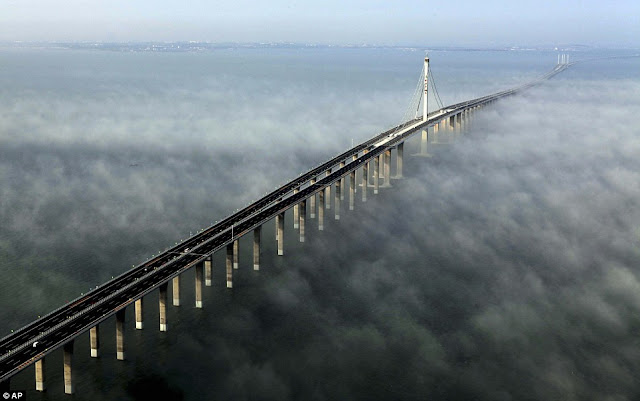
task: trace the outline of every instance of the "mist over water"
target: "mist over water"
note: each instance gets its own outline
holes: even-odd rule
[[[145,297],[145,330],[134,330],[132,309],[127,312],[126,363],[116,361],[112,319],[102,324],[101,359],[90,359],[87,334],[75,340],[77,399],[144,400],[155,391],[169,399],[476,399],[481,400],[566,399],[621,400],[638,398],[640,283],[638,274],[640,141],[635,112],[640,106],[639,59],[624,59],[578,64],[543,85],[476,113],[469,130],[451,145],[430,146],[431,159],[408,157],[420,148],[416,139],[405,145],[405,177],[362,204],[358,192],[355,212],[348,211],[345,199],[339,222],[328,209],[325,232],[317,232],[317,220],[307,219],[307,242],[300,244],[287,214],[285,257],[275,257],[273,221],[263,228],[262,271],[250,271],[250,239],[241,240],[241,269],[234,272],[234,291],[223,289],[223,256],[214,255],[214,287],[204,287],[204,310],[193,309],[193,271],[182,276],[182,307],[168,307],[169,332],[157,332],[157,294]],[[242,50],[192,54],[3,50],[0,54],[0,219],[1,337],[232,212],[277,186],[349,147],[400,122],[421,69],[422,53],[387,49],[320,49],[312,50]],[[553,52],[430,52],[432,67],[442,100],[447,105],[517,85],[550,70],[557,59]],[[47,393],[29,393],[33,399],[63,400],[61,352],[47,358]],[[12,388],[33,389],[33,367],[12,378]]]

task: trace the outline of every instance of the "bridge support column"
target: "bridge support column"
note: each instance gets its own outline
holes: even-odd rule
[[[203,270],[203,263],[197,263],[195,267],[195,308],[203,308],[202,297],[202,292]]]
[[[162,333],[167,331],[167,318],[166,313],[167,313],[166,309],[167,301],[168,283],[160,284],[159,291],[159,329]]]
[[[467,121],[466,122],[467,113],[467,109],[466,109],[461,112],[461,125],[460,127],[462,132],[466,131],[465,130]]]
[[[456,135],[459,136],[462,132],[462,112],[456,115]]]
[[[354,186],[354,193],[358,193],[357,192],[358,187],[357,180],[358,169],[356,168],[353,170],[356,175],[356,183]],[[354,162],[359,158],[358,153],[352,155],[352,162]]]
[[[374,157],[374,171],[373,175],[374,185],[374,194],[378,194],[379,192],[379,179],[380,161],[381,157],[382,156],[378,155]]]
[[[293,206],[293,225],[294,229],[298,229],[299,227],[299,204],[297,204]],[[299,193],[299,187],[293,190],[293,194],[295,195],[295,194]]]
[[[284,254],[283,245],[284,247],[284,228],[285,212],[283,212],[276,216],[277,234],[277,248],[278,256],[283,256]]]
[[[339,179],[335,184],[335,220],[339,220],[340,219],[341,189],[341,185],[340,183],[342,179]]]
[[[234,251],[233,244],[231,243],[226,245],[226,257],[225,261],[226,267],[226,288],[233,288],[233,255]]]
[[[440,125],[440,133],[441,131],[443,137],[445,138],[443,142],[440,143],[448,143],[449,141],[449,137],[448,133],[449,131],[448,127],[449,121],[448,123],[448,118],[444,118],[446,119],[441,120]]]
[[[420,151],[419,156],[424,156],[428,155],[428,128],[424,128],[426,129],[423,129],[421,134]],[[437,143],[437,137],[436,135],[434,142],[435,143]]]
[[[116,312],[116,346],[117,360],[125,360],[124,343],[124,331],[125,313],[125,309],[122,309]]]
[[[313,219],[316,217],[316,196],[315,194],[310,197],[310,218]],[[311,186],[313,186],[316,182],[316,177],[312,178],[310,182]]]
[[[239,240],[237,239],[233,241],[233,251],[234,253],[233,258],[233,267],[236,271],[239,267]]]
[[[384,187],[389,187],[391,186],[390,179],[390,173],[391,153],[391,149],[386,149],[382,156],[383,160],[384,173],[383,186]]]
[[[354,210],[355,201],[356,179],[356,170],[354,170],[350,172],[349,190],[349,210]]]
[[[172,284],[173,304],[175,306],[180,306],[180,274],[172,279]]]
[[[331,185],[327,185],[329,186],[325,187],[325,208],[327,209],[331,209]],[[331,169],[330,169],[326,171],[326,176],[329,176],[331,173]]]
[[[136,329],[139,330],[143,329],[143,298],[141,298],[135,301],[135,311]]]
[[[452,142],[455,138],[455,130],[456,125],[455,121],[456,117],[457,116],[453,115],[449,117],[449,131],[448,129],[450,136],[449,134],[450,142]]]
[[[253,246],[253,267],[254,271],[258,271],[260,268],[260,258],[261,236],[261,232],[262,226],[259,226],[254,229]]]
[[[323,231],[324,227],[324,213],[325,205],[324,207],[325,199],[325,190],[323,189],[318,192],[319,205],[318,206],[318,227],[319,231]]]
[[[402,142],[397,145],[396,152],[396,174],[394,178],[399,179],[403,178],[403,152],[404,142]]]
[[[90,353],[91,357],[95,358],[99,357],[99,349],[100,345],[99,340],[99,326],[97,325],[90,329]]]
[[[340,199],[341,201],[344,200],[345,192],[345,180],[344,176],[338,181],[340,188]],[[342,161],[341,163],[340,161],[339,167],[342,168],[346,165],[344,161]]]
[[[204,268],[205,286],[210,287],[212,284],[212,255],[209,255],[204,261]]]
[[[72,372],[72,367],[73,351],[74,339],[63,345],[63,364],[64,370],[63,370],[65,393],[68,394],[74,394],[74,382]]]
[[[306,209],[306,200],[303,200],[299,205],[299,238],[300,242],[305,242],[305,231]]]
[[[369,176],[369,164],[370,163],[367,162],[363,163],[362,172],[362,202],[366,202],[367,200],[368,174]]]
[[[440,121],[433,126],[433,136],[432,143],[434,144],[438,144],[438,137],[440,125]],[[428,132],[427,130],[427,134],[428,136]]]
[[[42,392],[46,389],[45,382],[45,359],[44,357],[39,360],[35,362],[35,389]]]

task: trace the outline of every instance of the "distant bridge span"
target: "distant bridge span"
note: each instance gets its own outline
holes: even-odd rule
[[[211,285],[211,256],[220,249],[226,248],[226,287],[233,288],[233,270],[238,268],[238,239],[253,231],[253,268],[258,271],[260,263],[261,226],[275,217],[278,255],[284,255],[284,220],[286,211],[293,208],[294,227],[299,230],[300,242],[304,242],[307,208],[312,219],[317,217],[319,230],[323,230],[325,210],[329,209],[333,189],[335,219],[339,219],[341,201],[345,196],[346,178],[349,177],[349,209],[354,209],[357,172],[361,179],[361,197],[365,201],[370,186],[376,194],[383,175],[383,187],[389,184],[391,176],[391,150],[397,151],[396,177],[402,177],[403,149],[404,141],[418,132],[422,132],[421,154],[426,154],[429,127],[436,140],[439,133],[458,133],[467,123],[471,113],[504,97],[516,94],[548,79],[561,72],[572,64],[563,58],[551,71],[537,79],[521,86],[445,107],[429,114],[424,106],[422,116],[405,122],[358,145],[306,172],[260,199],[173,247],[127,271],[91,291],[12,333],[0,340],[0,382],[8,390],[10,376],[35,363],[36,390],[45,390],[44,356],[63,346],[65,393],[74,393],[72,362],[74,338],[90,330],[91,357],[100,356],[98,324],[116,314],[116,354],[118,359],[124,359],[124,311],[127,306],[135,304],[136,328],[141,329],[143,325],[142,312],[144,296],[159,288],[160,331],[167,331],[166,309],[168,294],[168,283],[172,282],[173,305],[180,305],[180,275],[192,267],[196,267],[196,307],[202,308],[202,284]],[[424,83],[428,78],[428,59],[425,59]]]

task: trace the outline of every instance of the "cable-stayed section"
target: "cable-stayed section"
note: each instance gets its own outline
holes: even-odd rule
[[[426,93],[433,92],[433,97],[437,106],[437,110],[444,108],[444,105],[439,94],[435,81],[431,67],[428,64],[427,79],[423,79],[425,75],[425,69],[424,65],[419,75],[417,84],[416,85],[412,96],[402,118],[401,123],[398,127],[402,125],[402,123],[406,122],[412,119],[416,119],[419,117],[420,107],[426,100],[427,104],[426,110],[428,110],[429,96],[425,99],[424,94],[424,84],[426,81],[428,88],[432,90],[427,90]]]
[[[414,89],[413,94],[407,107],[403,115],[401,122],[402,123],[407,121],[418,117],[417,110],[420,105],[422,97],[422,78],[424,74],[424,66],[418,77],[418,81]]]
[[[434,78],[431,67],[429,66],[428,74],[429,78],[429,83],[431,84],[431,88],[433,89],[434,96],[439,109],[442,109],[444,106],[439,94]]]

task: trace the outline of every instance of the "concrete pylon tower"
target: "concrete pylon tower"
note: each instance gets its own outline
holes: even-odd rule
[[[424,77],[423,100],[423,121],[427,121],[428,107],[428,80],[429,62],[429,58],[425,56],[424,63]]]

